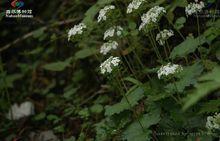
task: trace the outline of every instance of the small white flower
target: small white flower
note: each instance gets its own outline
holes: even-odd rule
[[[104,38],[104,40],[109,37],[113,37],[116,33],[117,36],[120,36],[122,34],[123,28],[120,26],[114,26],[105,31],[104,36],[103,40]]]
[[[152,8],[146,13],[141,16],[142,23],[141,24],[139,27],[139,30],[143,29],[142,28],[151,24],[156,24],[158,22],[159,18],[159,16],[160,16],[165,13],[166,13],[166,12],[165,8],[157,6],[156,6]]]
[[[217,129],[220,130],[220,113],[214,113],[216,114],[212,116],[208,116],[207,119],[206,126],[209,130],[213,130]]]
[[[142,3],[143,2],[146,0],[134,0],[128,5],[127,9],[127,13],[132,13],[133,10],[137,10],[140,6]]]
[[[81,24],[76,25],[72,28],[69,30],[68,35],[68,40],[70,40],[71,36],[74,36],[78,34],[82,34],[83,32],[83,28],[84,30],[87,26],[83,23],[79,23]]]
[[[105,21],[107,19],[106,14],[108,11],[115,9],[115,6],[113,5],[108,5],[110,6],[105,6],[104,8],[99,11],[98,22],[103,21],[101,20]]]
[[[158,72],[158,77],[160,80],[162,76],[166,76],[177,73],[183,70],[182,66],[175,64],[168,63],[168,64],[164,66],[160,66],[162,67],[158,70],[157,74]]]
[[[186,8],[185,9],[186,15],[189,16],[195,13],[200,12],[201,12],[201,10],[205,7],[204,2],[200,1],[199,3],[198,0],[194,0],[196,1],[193,3],[188,4]]]
[[[22,103],[19,107],[18,104],[16,104],[12,105],[7,115],[7,118],[11,120],[17,120],[23,117],[26,117],[34,114],[34,105],[30,102],[27,101],[27,102]]]
[[[119,44],[115,41],[108,41],[108,42],[103,44],[100,49],[100,53],[104,55],[105,55],[109,52],[114,49],[114,50],[117,49],[118,45]]]
[[[119,57],[115,57],[111,56],[109,58],[100,65],[101,73],[103,74],[107,73],[111,73],[113,69],[113,67],[117,67],[119,65],[120,61]]]
[[[172,36],[174,36],[174,32],[171,30],[164,29],[163,31],[159,31],[161,32],[157,34],[156,37],[156,42],[157,40],[160,45],[164,45],[166,40],[167,40]]]

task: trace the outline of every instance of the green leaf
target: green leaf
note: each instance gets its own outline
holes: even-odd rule
[[[194,37],[190,36],[186,38],[186,40],[174,48],[171,53],[170,58],[174,59],[178,57],[180,58],[185,57],[189,54],[194,52],[197,48],[197,47],[204,42],[201,42],[205,40],[203,36],[201,36],[195,39]]]
[[[105,114],[106,116],[110,116],[116,114],[117,114],[125,110],[129,110],[130,109],[130,105],[128,103],[125,98],[121,98],[123,99],[118,103],[114,105],[110,106],[108,104],[105,108]],[[144,92],[143,88],[135,86],[131,88],[126,94],[127,97],[129,102],[130,103],[132,107],[136,105],[137,103],[138,105],[138,101],[142,99],[144,96]]]
[[[36,121],[42,120],[46,117],[46,113],[44,112],[41,113],[37,115],[35,115],[34,120],[38,120]]]
[[[136,121],[129,125],[127,129],[123,132],[123,139],[127,140],[128,141],[149,141],[151,140],[150,136],[151,132],[148,128],[152,125],[157,124],[160,120],[160,112],[161,112],[159,108],[155,108],[147,114],[145,114],[139,119],[140,123],[137,121]],[[143,130],[144,127],[144,132]],[[140,126],[142,125],[142,127]],[[140,124],[141,122],[141,125]]]
[[[103,106],[99,104],[97,104],[93,105],[91,108],[90,106],[90,111],[93,113],[101,113],[103,110]]]
[[[47,120],[51,121],[56,120],[60,119],[59,118],[57,115],[53,115],[51,114],[47,116]]]
[[[134,78],[130,77],[126,77],[126,78],[123,79],[127,81],[128,81],[134,84],[139,86],[143,84],[138,80]]]
[[[184,28],[184,23],[186,22],[186,18],[185,17],[181,17],[177,19],[174,25],[177,30],[178,28],[178,30],[182,28],[183,26]]]
[[[213,81],[209,82],[207,82],[201,83],[197,85],[196,86],[196,91],[195,89],[192,93],[188,94],[188,96],[185,101],[186,101],[183,107],[183,110],[186,110],[197,102],[202,98],[211,92],[219,88],[220,87],[220,83],[217,83]]]
[[[202,77],[199,78],[200,81],[212,81],[210,80],[215,81],[220,83],[220,67],[218,66],[217,66],[211,71],[213,72],[207,73],[207,74],[202,76]]]
[[[83,59],[92,55],[96,54],[98,51],[97,49],[93,48],[87,48],[83,49],[75,53],[75,59]]]
[[[218,100],[211,100],[201,105],[202,108],[201,108],[199,112],[200,114],[207,113],[211,113],[218,112],[220,108],[220,99],[216,99]]]
[[[213,71],[200,77],[199,80],[204,82],[199,83],[195,86],[196,88],[192,93],[188,94],[187,98],[184,100],[186,101],[183,107],[183,110],[185,110],[192,106],[193,105],[197,102],[202,98],[209,94],[210,93],[220,88],[220,67],[218,66],[213,69]]]
[[[35,38],[39,38],[44,34],[44,30],[47,28],[43,27],[41,28],[40,28],[34,31],[33,34],[34,39]]]
[[[196,78],[202,73],[203,69],[204,69],[202,64],[199,62],[196,63],[191,66],[186,67],[179,73],[177,77],[180,79],[174,83],[171,83],[166,86],[167,90],[171,93],[177,91],[180,93],[182,93],[186,87],[193,85],[195,85],[197,82]]]
[[[13,82],[14,83],[17,79],[18,80],[24,76],[21,74],[10,74],[12,75],[1,76],[0,81],[0,89],[2,87],[6,87],[4,86],[11,88],[15,87],[14,86]]]
[[[63,94],[63,96],[64,98],[69,99],[73,96],[72,95],[76,93],[78,89],[79,88],[72,88],[68,90]]]
[[[54,129],[55,132],[60,133],[64,133],[65,132],[65,128],[64,125],[58,125],[60,126],[56,126]]]
[[[68,59],[64,61],[60,61],[48,64],[44,65],[43,68],[50,71],[62,71],[67,67],[70,65],[71,58]]]
[[[83,108],[85,109],[80,110],[78,114],[83,118],[85,118],[89,117],[90,113],[89,114],[89,109],[87,108]]]
[[[211,27],[207,29],[203,34],[203,35],[206,39],[206,42],[210,43],[215,39],[220,36],[220,19],[216,20],[218,21],[212,22],[208,22],[207,26]]]

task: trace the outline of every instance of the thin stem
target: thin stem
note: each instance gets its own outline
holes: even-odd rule
[[[139,63],[143,69],[145,68],[144,65],[139,57],[136,52],[135,49],[130,43],[129,39],[127,38],[129,46],[131,46],[133,49],[132,48],[134,55]],[[149,74],[147,72],[147,76],[149,80],[152,80]]]
[[[136,73],[135,72],[129,62],[125,56],[119,53],[119,55],[123,58],[124,58],[125,61],[128,66],[128,67],[136,79],[137,79]],[[128,73],[127,66],[126,65],[123,66],[126,68],[126,69]],[[122,51],[122,50],[119,46],[120,51]],[[124,63],[123,62],[123,64],[124,64]]]
[[[163,45],[164,52],[167,59],[168,61],[169,59],[168,54],[166,48],[166,47],[167,46]],[[158,25],[157,24],[157,28],[159,32],[159,35],[161,31]],[[166,39],[165,42],[166,44]]]
[[[196,13],[197,24],[198,36],[199,38],[200,34],[200,26],[198,14]],[[199,39],[199,44],[200,42],[200,37]]]
[[[172,79],[175,89],[176,89],[176,93],[178,98],[178,100],[177,100],[180,105],[182,105],[180,96],[178,90],[175,79],[174,78]]]
[[[162,58],[160,53],[155,42],[152,34],[150,30],[150,36],[149,37],[151,41],[151,43],[154,49],[156,54],[157,54],[158,58],[160,61],[161,62],[162,62]]]
[[[199,20],[198,13],[196,13],[197,24],[198,36],[199,43],[199,47],[201,47],[200,34],[201,36],[200,29],[200,24]],[[203,57],[201,52],[199,51],[201,59]]]
[[[133,110],[132,106],[128,98],[124,92],[123,93],[122,92],[123,96],[126,100],[133,112],[135,116],[135,117],[137,120],[143,131],[144,132],[145,131],[144,127],[141,122],[140,119],[139,119],[137,114],[135,110]],[[123,83],[123,79],[122,82],[121,80],[122,84],[126,90],[127,92],[128,90],[128,89],[124,82]],[[117,80],[120,86],[121,86],[121,85],[120,81],[118,77],[116,77]],[[119,76],[122,80],[122,76],[119,70],[118,71]]]

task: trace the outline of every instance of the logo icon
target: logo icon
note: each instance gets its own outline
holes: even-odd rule
[[[24,2],[20,0],[15,0],[11,2],[11,6],[15,8],[20,8],[24,6]]]

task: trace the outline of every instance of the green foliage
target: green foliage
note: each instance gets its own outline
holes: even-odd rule
[[[210,12],[218,9],[216,0],[204,0],[205,6],[201,13],[186,16],[185,8],[192,1],[182,0],[146,0],[137,8],[132,9],[132,13],[127,13],[128,5],[134,0],[75,0],[73,1],[43,1],[33,9],[35,17],[31,19],[9,18],[5,17],[5,12],[0,12],[1,30],[1,36],[0,59],[0,128],[0,138],[7,141],[16,140],[29,140],[30,133],[52,130],[59,139],[66,141],[149,141],[153,140],[164,141],[207,141],[216,140],[217,134],[209,134],[206,127],[207,117],[220,110],[220,102],[219,98],[220,88],[220,21],[219,16],[203,17],[206,11]],[[13,104],[19,105],[26,101],[30,101],[34,106],[34,114],[13,121],[8,118],[9,110]],[[145,26],[142,31],[138,28],[144,19],[140,17],[155,6],[165,7],[166,13],[158,15],[157,23],[152,22],[149,26]],[[120,58],[120,63],[111,71],[111,66],[114,62],[104,64],[110,73],[104,75],[100,73],[101,64],[111,56]],[[158,43],[157,34],[164,29],[173,30],[174,35],[165,41],[163,46]],[[103,44],[110,40],[117,42],[118,46],[104,55],[99,51]],[[82,32],[72,31],[77,34],[68,41],[68,30],[81,22],[87,26]],[[97,23],[98,16],[101,9],[109,5],[114,5],[115,9],[105,12],[106,20]],[[123,29],[122,33],[115,31],[114,35],[109,32],[109,37],[103,40],[103,34],[107,35],[106,30],[119,25]],[[165,67],[162,71],[167,77],[159,78],[158,71],[168,63],[172,65],[179,65],[178,74],[174,67]],[[25,1],[25,5],[32,6],[33,0]],[[10,5],[10,2],[2,1],[2,5]],[[21,115],[28,111],[22,111]],[[175,137],[175,133],[180,134]]]
[[[196,84],[195,87],[196,89],[188,95],[188,96],[185,101],[186,101],[183,107],[184,110],[188,109],[188,108],[194,104],[202,98],[209,94],[210,93],[220,88],[220,76],[219,71],[220,73],[220,66],[216,67],[210,72],[204,75],[199,78],[200,82],[201,83]]]
[[[140,121],[136,121],[129,125],[125,131],[123,133],[123,138],[127,140],[128,141],[134,141],[132,140],[139,141],[149,141],[151,140],[150,133],[151,135],[151,131],[148,128],[153,125],[158,123],[160,120],[160,108],[153,106],[149,113],[143,115],[139,120]]]
[[[196,78],[203,72],[203,65],[199,62],[196,63],[191,66],[186,67],[179,73],[177,77],[180,79],[174,83],[168,84],[166,87],[170,93],[175,92],[183,93],[186,87],[188,87],[192,85],[195,85],[197,82]]]
[[[96,54],[97,52],[98,51],[94,48],[87,48],[83,49],[75,53],[75,59],[83,59],[92,55]]]
[[[202,42],[199,42],[204,40],[203,36],[196,38],[195,38],[191,36],[187,37],[185,41],[184,41],[173,49],[171,53],[170,57],[174,59],[175,58],[179,58],[187,56],[189,54],[194,52],[198,47],[201,43]]]
[[[6,87],[8,87],[13,88],[14,84],[15,81],[21,79],[22,78],[22,74],[18,74],[6,75],[5,77],[5,74],[1,74],[3,75],[0,77],[0,89]]]
[[[70,58],[66,60],[62,62],[63,61],[60,61],[48,64],[44,65],[43,68],[50,71],[62,71],[67,67],[70,65],[71,58]]]
[[[220,99],[216,99],[218,100],[211,100],[203,104],[202,105],[199,113],[201,114],[206,113],[211,113],[218,112],[220,107]]]
[[[186,22],[186,18],[185,17],[181,17],[176,20],[174,25],[177,30],[178,28],[178,30],[184,27],[184,23]]]
[[[125,94],[127,97],[127,99],[123,97],[121,101],[120,102],[115,104],[111,106],[107,105],[105,108],[105,114],[106,116],[110,116],[116,114],[117,114],[125,110],[129,110],[129,109],[137,104],[138,104],[138,101],[144,97],[144,91],[141,87],[135,86],[134,86]],[[128,102],[129,100],[129,104]]]

